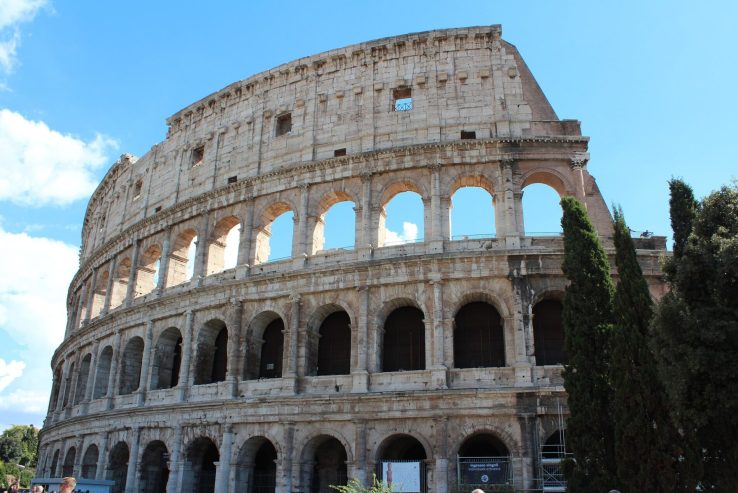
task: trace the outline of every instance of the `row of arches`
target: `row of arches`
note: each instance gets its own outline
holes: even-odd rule
[[[356,245],[381,247],[425,240],[433,235],[424,233],[431,228],[447,229],[445,239],[466,239],[476,237],[493,237],[497,235],[498,224],[512,221],[523,223],[512,227],[523,234],[557,234],[560,230],[560,196],[565,193],[564,181],[556,175],[529,176],[530,183],[524,183],[525,194],[521,197],[522,210],[517,219],[506,218],[507,210],[498,210],[498,198],[489,179],[482,176],[464,176],[452,185],[450,198],[445,206],[449,218],[436,224],[427,191],[411,182],[403,181],[391,185],[383,192],[381,206],[364,215],[363,209],[368,207],[347,191],[329,193],[319,201],[316,215],[301,219],[307,212],[299,210],[290,198],[283,198],[261,209],[254,217],[234,209],[213,223],[194,220],[187,221],[170,233],[156,235],[94,271],[89,280],[75,294],[72,310],[73,327],[157,290],[175,286],[245,264],[254,265],[287,258],[300,254],[313,255],[333,249],[353,249]],[[365,221],[375,222],[374,234],[368,233]],[[435,239],[444,239],[436,232]],[[244,222],[242,214],[249,216]]]
[[[188,493],[215,492],[217,488],[218,469],[228,463],[228,469],[220,471],[222,485],[229,491],[243,491],[257,493],[274,493],[279,483],[284,483],[287,475],[291,475],[284,467],[296,461],[298,469],[295,476],[300,483],[302,491],[313,493],[331,493],[331,485],[344,485],[354,471],[349,470],[349,464],[354,464],[354,445],[338,435],[320,433],[306,440],[298,454],[288,449],[286,445],[262,435],[252,436],[243,442],[232,457],[222,457],[221,451],[231,455],[231,447],[219,447],[211,437],[204,435],[195,436],[182,445],[178,462],[163,440],[154,439],[148,442],[140,453],[131,449],[127,441],[116,441],[109,451],[101,450],[96,443],[88,444],[78,465],[77,446],[71,446],[65,451],[57,447],[44,468],[51,477],[78,475],[86,479],[105,479],[114,481],[113,493],[122,493],[129,490],[145,493],[158,493],[169,491]],[[483,429],[472,433],[450,444],[455,452],[455,466],[458,470],[459,486],[465,482],[465,463],[492,459],[504,469],[503,473],[492,482],[506,483],[511,479],[511,449],[496,433]],[[433,459],[435,453],[422,438],[410,433],[396,433],[384,438],[367,458],[369,465],[375,464],[380,479],[388,480],[386,462],[418,462],[424,475],[426,462]],[[557,430],[543,442],[542,452],[561,447],[561,432]],[[126,484],[133,479],[135,485]]]
[[[80,360],[77,373],[74,360],[70,363],[63,381],[62,364],[56,368],[50,409],[62,408],[88,400],[114,395],[126,395],[141,389],[155,390],[173,388],[183,384],[202,385],[225,381],[229,371],[234,372],[237,363],[232,360],[241,358],[246,361],[233,377],[248,380],[279,378],[285,375],[286,325],[282,317],[274,311],[265,311],[254,317],[243,337],[234,339],[225,321],[215,318],[208,321],[200,327],[189,346],[185,345],[182,332],[176,327],[168,327],[152,338],[153,350],[148,361],[149,368],[143,368],[147,346],[142,336],[132,336],[125,341],[118,357],[118,376],[111,373],[115,362],[113,345],[105,345],[93,362],[93,353],[87,353]],[[487,368],[507,366],[505,347],[504,320],[494,305],[485,301],[470,301],[461,306],[453,318],[453,368]],[[351,373],[353,352],[364,349],[356,348],[351,317],[341,306],[332,304],[319,309],[307,327],[305,376],[346,375]],[[431,337],[424,313],[419,307],[400,302],[388,314],[378,332],[379,372],[426,370],[426,347]],[[561,301],[545,298],[532,307],[536,365],[556,365],[566,363]],[[184,358],[192,359],[189,374],[182,374]]]

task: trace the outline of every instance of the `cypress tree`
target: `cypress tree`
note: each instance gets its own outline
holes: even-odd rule
[[[738,351],[738,186],[723,188],[704,199],[694,210],[691,231],[679,255],[673,256],[666,269],[672,290],[658,306],[652,327],[654,332],[654,349],[659,359],[659,371],[669,397],[673,417],[689,446],[684,452],[684,459],[695,473],[703,491],[735,491],[738,480],[738,369],[736,362]],[[682,200],[682,209],[689,206],[688,201]]]
[[[564,385],[568,395],[569,418],[567,422],[567,446],[574,454],[574,461],[566,463],[567,490],[572,493],[602,491],[608,491],[616,486],[616,474],[614,462],[614,450],[609,377],[609,342],[613,318],[613,288],[608,260],[595,231],[582,204],[572,197],[564,197],[561,202],[563,211],[562,222],[564,237],[564,260],[562,268],[569,281],[563,304],[563,321],[565,333],[565,345],[569,360],[564,369]]]
[[[619,484],[623,493],[639,493],[644,491],[661,492],[675,491],[677,476],[677,447],[681,440],[670,420],[665,392],[657,376],[656,361],[648,345],[649,325],[653,315],[653,307],[647,283],[638,262],[634,245],[621,210],[616,208],[614,212],[614,240],[619,281],[616,289],[614,302],[616,326],[612,336],[611,380],[613,389],[612,409],[615,439],[615,456]]]
[[[692,229],[692,223],[694,218],[696,203],[691,187],[681,180],[675,179],[669,180],[670,196],[670,211],[671,225],[674,237],[673,253],[675,258],[681,257]]]

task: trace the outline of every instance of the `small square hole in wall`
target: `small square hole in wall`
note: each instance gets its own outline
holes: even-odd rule
[[[156,213],[160,212],[162,208],[161,206],[157,206],[155,209],[155,213]]]
[[[291,113],[285,113],[278,116],[276,120],[276,136],[280,136],[286,134],[290,132],[292,128]]]
[[[191,156],[191,163],[193,167],[199,165],[203,162],[204,156],[204,145],[201,145],[193,148]]]
[[[392,111],[401,112],[405,111],[409,111],[413,109],[412,92],[411,87],[399,87],[394,89],[392,94],[393,98],[392,107]]]
[[[347,153],[346,148],[342,148],[334,150],[334,157],[346,156]]]
[[[229,184],[236,183],[237,181],[237,176],[230,176],[232,177],[228,177],[227,182]]]
[[[467,140],[467,139],[471,140],[476,139],[476,132],[474,131],[466,131],[462,130],[461,133],[461,139],[463,140]]]

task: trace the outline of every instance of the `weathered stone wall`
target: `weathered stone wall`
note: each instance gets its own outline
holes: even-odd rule
[[[378,40],[298,60],[234,84],[171,116],[167,138],[139,160],[127,155],[114,164],[91,199],[85,219],[81,265],[69,288],[67,336],[53,357],[54,387],[41,440],[40,471],[58,475],[72,446],[75,450],[72,471],[114,479],[128,491],[153,491],[151,475],[168,469],[167,491],[190,491],[211,472],[218,492],[247,490],[265,443],[274,448],[277,492],[308,491],[317,479],[322,445],[335,438],[344,451],[347,476],[366,480],[397,442],[411,437],[423,451],[428,491],[446,492],[456,484],[457,456],[468,441],[482,436],[508,452],[516,489],[537,487],[539,445],[560,427],[559,417],[566,414],[560,365],[540,365],[533,313],[540,300],[560,300],[566,284],[560,269],[563,252],[561,237],[526,237],[521,198],[525,187],[537,182],[584,201],[606,246],[611,249],[609,212],[587,167],[587,138],[580,135],[578,121],[559,121],[515,48],[501,39],[499,26],[427,32]],[[461,359],[458,315],[462,308],[482,302],[501,320],[504,363],[468,369]],[[452,240],[449,216],[451,195],[462,186],[481,186],[494,197],[496,234],[488,238]],[[402,307],[416,307],[422,314],[422,363],[407,371],[382,371],[390,316]],[[384,206],[400,191],[418,192],[424,202],[423,242],[385,246]],[[324,319],[341,310],[348,315],[350,372],[320,376],[316,369]],[[323,250],[323,217],[330,206],[345,199],[355,202],[355,247],[350,250]],[[295,212],[291,259],[266,262],[271,221],[287,209]],[[663,290],[657,258],[664,252],[664,238],[640,242],[639,257],[655,297]],[[237,266],[223,270],[225,234],[240,224]],[[270,337],[277,337],[279,375],[273,379],[260,362]],[[413,109],[393,112],[393,90],[410,88]],[[291,130],[277,136],[277,120],[290,113]],[[197,237],[195,259],[187,259],[189,245]],[[268,334],[270,325],[279,319],[283,328]],[[192,278],[188,280],[187,261],[194,262]]]

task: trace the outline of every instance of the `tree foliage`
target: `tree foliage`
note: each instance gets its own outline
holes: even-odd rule
[[[675,255],[664,267],[672,290],[658,306],[653,324],[654,337],[653,348],[658,358],[660,374],[668,394],[673,417],[684,437],[684,457],[704,491],[734,491],[738,481],[738,366],[735,358],[738,353],[738,186],[724,187],[708,196],[695,207],[689,201],[686,184],[674,181],[670,183],[672,195],[672,223],[684,226],[688,221],[682,220],[693,211],[693,217],[687,239],[683,239],[685,231],[679,233],[683,247],[677,256],[677,232],[675,228]]]
[[[0,436],[0,460],[7,463],[33,467],[36,465],[38,444],[38,430],[32,425],[14,425],[3,432]]]
[[[669,181],[670,195],[670,210],[671,224],[674,237],[674,248],[673,246],[674,257],[681,257],[692,229],[692,224],[697,204],[692,189],[687,184],[680,180],[673,179]]]
[[[357,479],[350,480],[347,485],[330,485],[331,488],[343,493],[392,493],[392,487],[385,482],[378,479],[374,473],[371,486],[365,486]]]
[[[610,408],[611,404],[611,391],[609,381],[610,338],[613,319],[613,287],[608,259],[598,239],[597,234],[582,204],[572,197],[564,197],[561,202],[563,211],[562,224],[564,235],[564,260],[562,268],[569,281],[563,304],[563,319],[566,349],[569,359],[564,371],[564,385],[568,394],[569,418],[567,422],[567,446],[573,453],[575,461],[565,466],[568,490],[573,493],[611,490],[617,484],[614,457],[613,430]]]
[[[611,379],[613,390],[612,410],[615,439],[615,456],[619,486],[624,493],[636,493],[644,491],[673,492],[676,487],[679,437],[669,418],[669,412],[664,390],[658,378],[656,361],[648,343],[650,336],[649,325],[653,315],[653,306],[648,287],[637,259],[635,248],[621,210],[614,209],[614,242],[616,250],[615,258],[619,277],[614,299],[615,327],[612,338]]]

